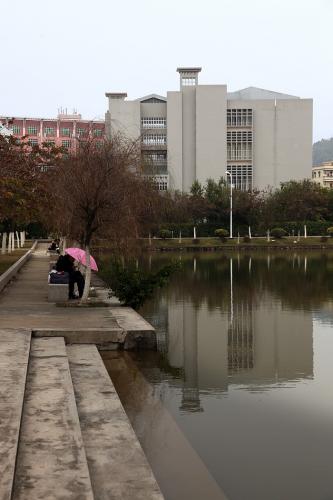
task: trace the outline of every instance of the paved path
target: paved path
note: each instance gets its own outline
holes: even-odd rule
[[[46,254],[46,245],[39,245],[17,276],[0,295],[0,500],[164,500],[145,456],[130,424],[96,347],[101,344],[103,348],[134,347],[141,337],[154,337],[154,329],[130,308],[108,307],[89,308],[61,307],[47,302],[49,258]]]
[[[63,334],[67,342],[94,343],[105,348],[116,348],[124,344],[126,348],[135,348],[137,342],[143,341],[149,347],[154,347],[156,340],[154,328],[132,309],[114,306],[110,303],[110,307],[60,307],[47,301],[48,289],[47,277],[50,263],[50,257],[46,252],[47,244],[39,244],[29,260],[11,283],[4,290],[0,295],[0,329],[9,328],[17,329],[22,328],[31,330],[39,336]]]

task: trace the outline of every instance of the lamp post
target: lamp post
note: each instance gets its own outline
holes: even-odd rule
[[[232,189],[233,191],[232,177],[231,172],[227,171],[225,173],[230,176],[230,237],[232,240],[233,236],[233,218],[232,211],[233,207],[232,200]]]

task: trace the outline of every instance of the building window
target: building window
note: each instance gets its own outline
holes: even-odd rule
[[[321,171],[318,171],[318,177],[321,177]]]
[[[29,145],[32,146],[37,146],[38,144],[38,140],[36,139],[29,139],[28,142]]]
[[[227,160],[252,160],[252,131],[227,131]]]
[[[166,118],[162,117],[143,117],[145,118],[141,118],[141,127],[144,128],[166,128]]]
[[[82,128],[78,128],[77,131],[78,138],[79,137],[83,137],[87,136],[87,131],[88,133],[87,129]]]
[[[248,127],[252,126],[252,122],[253,114],[252,109],[228,109],[227,112],[227,126],[230,127]]]
[[[167,153],[165,152],[156,152],[152,153],[148,153],[144,154],[144,159],[146,162],[159,163],[166,163],[167,159]]]
[[[101,137],[102,135],[102,131],[103,133],[102,129],[94,129],[93,132],[94,137]]]
[[[316,174],[315,170],[312,174],[312,177],[315,178],[316,178]]]
[[[70,137],[71,133],[69,128],[61,128],[61,134],[62,136],[66,136]]]
[[[162,134],[148,134],[143,136],[143,144],[148,145],[166,145],[166,135]]]
[[[45,127],[44,130],[44,135],[47,136],[55,136],[55,128],[53,127]]]
[[[196,78],[194,77],[182,77],[182,86],[195,86],[196,84]]]
[[[20,134],[21,132],[21,127],[17,125],[13,125],[13,133],[16,134]]]
[[[35,126],[29,126],[28,125],[27,130],[28,135],[37,135],[37,127]]]
[[[69,140],[62,140],[62,147],[69,149],[71,146],[71,141]]]
[[[230,187],[230,176],[232,179],[232,183],[234,188],[244,191],[248,191],[253,189],[253,169],[252,165],[227,165],[227,171],[231,173],[231,176],[227,175],[227,182]]]

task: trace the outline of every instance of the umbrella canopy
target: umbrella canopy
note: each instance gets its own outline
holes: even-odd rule
[[[70,248],[66,248],[65,253],[69,255],[79,262],[80,263],[85,266],[87,266],[86,261],[86,252],[79,248],[74,247]],[[95,260],[90,254],[90,266],[92,270],[97,271],[98,271],[98,268]]]

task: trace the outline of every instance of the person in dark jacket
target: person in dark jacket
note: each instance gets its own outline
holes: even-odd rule
[[[65,254],[60,256],[56,264],[56,270],[59,272],[67,272],[69,275],[69,299],[73,299],[77,298],[74,293],[74,288],[75,282],[77,285],[80,299],[82,297],[84,288],[85,281],[83,276],[81,272],[75,269],[74,264],[75,259],[69,255]]]

